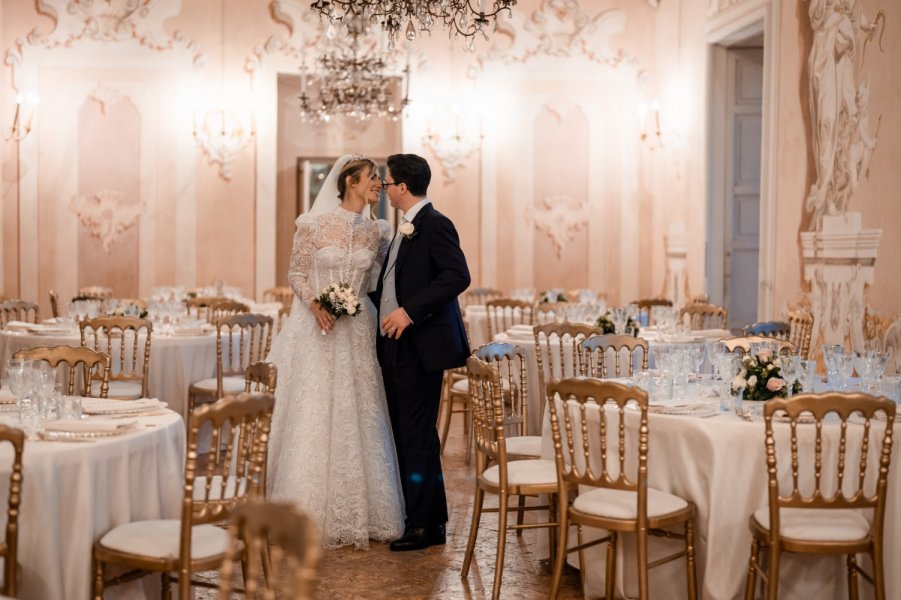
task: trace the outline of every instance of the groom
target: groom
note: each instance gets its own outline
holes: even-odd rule
[[[377,288],[372,298],[379,311],[378,359],[381,366],[396,447],[406,508],[405,534],[390,545],[392,551],[417,550],[445,542],[445,525],[448,515],[440,457],[440,444],[436,427],[443,371],[464,365],[469,353],[469,347],[456,297],[470,285],[470,276],[456,230],[449,219],[434,209],[426,195],[431,176],[430,168],[424,158],[411,154],[395,154],[387,159],[388,170],[383,185],[392,206],[404,214],[382,268]]]

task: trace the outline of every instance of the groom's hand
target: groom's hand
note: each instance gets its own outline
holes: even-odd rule
[[[388,338],[399,339],[403,332],[412,322],[403,308],[398,308],[385,317],[382,322],[382,328]]]

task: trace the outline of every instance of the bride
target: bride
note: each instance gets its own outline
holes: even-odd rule
[[[294,502],[313,515],[322,529],[324,545],[332,548],[351,544],[364,550],[371,539],[387,542],[400,536],[404,529],[403,499],[385,393],[375,351],[376,312],[367,295],[373,271],[377,276],[390,244],[390,225],[385,221],[375,221],[363,214],[368,205],[378,201],[381,182],[375,162],[358,156],[344,156],[336,162],[309,212],[298,217],[288,278],[295,295],[290,318],[274,342],[268,359],[277,366],[278,380],[270,441],[268,487],[270,498]],[[359,314],[336,319],[316,301],[324,286],[348,282],[357,293],[363,308]]]

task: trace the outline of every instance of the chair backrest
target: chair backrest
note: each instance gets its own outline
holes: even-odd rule
[[[228,549],[220,571],[219,599],[230,600],[233,596],[231,584],[233,566],[246,555],[251,559],[244,562],[244,598],[266,600],[277,598],[296,600],[308,600],[313,598],[317,569],[322,556],[321,533],[314,519],[291,503],[276,503],[255,499],[248,499],[245,503],[236,507],[232,514]],[[261,570],[262,561],[255,557],[269,558],[268,565]]]
[[[187,444],[179,553],[179,597],[190,597],[190,584],[192,527],[201,524],[222,522],[230,517],[234,509],[248,497],[259,497],[263,495],[262,481],[274,402],[273,394],[240,394],[203,405],[192,412],[188,421]],[[209,439],[209,452],[199,461],[198,450],[202,439]]]
[[[789,312],[788,321],[790,328],[788,340],[796,346],[798,355],[805,360],[809,357],[809,353],[814,321],[814,316],[811,312],[804,310],[798,310]]]
[[[549,383],[546,389],[549,413],[559,480],[574,488],[580,485],[610,488],[637,492],[639,529],[646,518],[648,451],[648,395],[642,388],[591,378],[568,378]],[[626,407],[630,403],[639,409],[637,428],[626,423],[628,413],[636,412]]]
[[[790,324],[785,322],[777,321],[763,321],[746,326],[743,330],[743,336],[758,336],[778,339],[781,340],[789,340],[790,330]]]
[[[804,394],[788,398],[775,398],[764,403],[765,435],[770,520],[772,536],[779,535],[779,508],[835,508],[872,509],[872,537],[882,536],[894,424],[897,405],[890,400],[865,394],[832,392],[824,394]],[[788,448],[784,437],[774,433],[774,417],[788,418]],[[798,474],[813,474],[814,485],[801,481]],[[777,463],[790,458],[791,469],[779,469]],[[824,440],[824,428],[828,436]]]
[[[535,320],[535,308],[531,302],[506,298],[485,301],[489,339],[493,340],[495,335],[505,332],[514,325],[522,324],[533,325]]]
[[[653,313],[652,308],[656,306],[673,307],[673,301],[665,298],[657,297],[659,298],[648,298],[636,300],[634,303],[638,306],[640,315],[646,315],[646,322],[648,326],[654,325]]]
[[[683,323],[687,322],[692,330],[715,329],[721,329],[726,328],[728,316],[728,311],[724,307],[712,304],[693,303],[685,306],[679,311],[679,321]]]
[[[13,454],[10,472],[6,530],[3,543],[0,547],[0,555],[3,559],[3,584],[2,591],[5,596],[15,597],[17,592],[17,581],[18,569],[17,556],[19,532],[18,527],[19,508],[21,500],[23,474],[22,469],[22,461],[25,438],[25,433],[21,430],[4,425],[0,425],[0,445],[6,441],[12,446]]]
[[[503,390],[497,368],[475,356],[470,356],[467,360],[467,370],[477,462],[477,474],[481,474],[488,466],[495,463],[499,464],[499,476],[502,483],[506,481],[506,453],[503,405]]]
[[[292,288],[284,286],[269,288],[263,291],[263,302],[280,302],[285,307],[290,307],[292,305],[295,294]]]
[[[21,321],[31,323],[37,323],[38,317],[38,304],[22,300],[6,300],[0,304],[0,329],[8,323],[12,321]]]
[[[57,318],[60,316],[59,309],[59,301],[57,293],[53,290],[49,290],[49,298],[51,309],[51,315],[53,318]]]
[[[503,297],[502,290],[486,287],[469,288],[460,298],[460,302],[461,308],[471,305],[485,305],[487,301],[499,299]]]
[[[135,317],[108,316],[82,320],[79,324],[82,346],[106,353],[112,359],[108,379],[116,381],[139,381],[141,385],[141,397],[147,397],[148,376],[150,361],[153,323],[149,320]],[[96,372],[93,377],[99,378]]]
[[[108,385],[110,369],[110,358],[107,354],[83,347],[61,346],[39,347],[17,351],[13,358],[27,360],[40,360],[48,362],[52,368],[56,368],[61,364],[66,366],[67,395],[91,396],[91,381],[101,381],[98,397],[104,398],[108,397]],[[77,369],[80,364],[82,368],[81,378]],[[79,381],[83,389],[78,390]]]
[[[778,353],[783,354],[796,354],[796,347],[790,342],[778,339],[759,336],[746,336],[744,337],[735,337],[722,340],[722,342],[728,351],[733,353],[746,354],[750,351],[751,344],[760,342],[776,344]]]
[[[261,361],[250,364],[245,371],[245,392],[249,393],[256,392],[275,393],[277,382],[277,369],[275,364]]]
[[[205,320],[212,323],[209,317],[211,305],[219,301],[228,300],[227,298],[218,296],[211,296],[207,297],[200,296],[192,298],[187,298],[184,300],[187,313],[191,317],[196,319]]]
[[[278,310],[277,320],[274,325],[275,329],[275,333],[280,333],[281,331],[287,323],[291,313],[291,305],[286,305]]]
[[[567,321],[567,309],[572,303],[561,301],[559,302],[548,302],[535,305],[535,324],[562,323]]]
[[[257,314],[241,314],[220,317],[215,323],[217,339],[217,396],[222,398],[223,392],[222,381],[223,377],[237,376],[244,377],[247,367],[252,363],[264,361],[269,352],[271,342],[273,321],[271,317]]]
[[[95,299],[104,300],[112,298],[113,292],[111,288],[103,286],[88,286],[80,288],[77,296],[87,299]]]
[[[528,388],[527,384],[528,372],[528,359],[526,353],[521,347],[506,343],[493,342],[482,346],[476,351],[476,356],[484,362],[494,366],[498,373],[504,401],[502,406],[504,423],[508,434],[512,432],[519,436],[528,435]]]
[[[649,344],[644,338],[615,334],[604,334],[590,337],[581,342],[579,348],[580,359],[583,366],[582,374],[592,377],[601,378],[629,376],[633,376],[636,353],[641,352],[641,371],[647,370],[649,357]],[[614,364],[614,370],[610,374],[609,361],[612,357]],[[621,364],[623,355],[626,355],[625,365]]]
[[[246,304],[230,299],[223,299],[210,304],[208,308],[208,319],[210,323],[215,323],[217,319],[222,317],[245,313],[249,313],[249,308]]]
[[[600,328],[593,326],[570,323],[551,323],[542,325],[537,325],[533,328],[535,343],[538,371],[539,389],[543,390],[548,382],[554,379],[577,376],[583,372],[579,350],[580,343],[587,338],[600,333]]]

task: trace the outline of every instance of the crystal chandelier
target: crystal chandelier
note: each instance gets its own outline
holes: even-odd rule
[[[407,41],[413,41],[417,36],[417,30],[431,32],[433,25],[438,24],[452,32],[467,38],[466,50],[471,51],[475,49],[473,38],[478,33],[485,34],[490,23],[503,11],[508,11],[516,4],[516,0],[478,0],[478,8],[473,7],[473,0],[317,0],[310,6],[333,23],[345,23],[349,20],[357,18],[369,23],[378,23],[388,33],[388,50],[393,50],[402,28]]]

